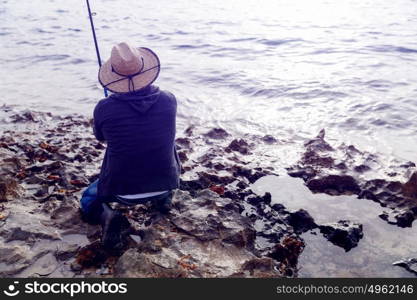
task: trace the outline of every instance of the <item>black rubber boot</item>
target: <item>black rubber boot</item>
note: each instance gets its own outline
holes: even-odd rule
[[[104,249],[111,250],[118,250],[122,249],[124,245],[123,240],[122,231],[130,227],[129,222],[125,216],[118,212],[111,209],[107,204],[103,204],[103,211],[101,216],[102,234],[102,244]]]
[[[170,197],[166,197],[166,198],[156,200],[154,205],[155,209],[159,211],[160,213],[165,215],[169,213],[172,207],[172,205]]]
[[[89,213],[86,212],[81,209],[80,210],[82,220],[86,222],[91,225],[96,225],[101,224],[101,216],[103,212],[103,207],[102,203],[98,201],[93,201],[95,202],[92,202],[89,209]]]

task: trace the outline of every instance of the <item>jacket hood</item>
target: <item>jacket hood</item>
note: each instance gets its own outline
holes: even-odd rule
[[[129,105],[136,111],[140,113],[145,113],[151,108],[153,104],[157,102],[160,94],[160,91],[158,87],[151,85],[144,89],[127,93],[116,93],[111,95],[110,97],[118,101],[122,101]]]

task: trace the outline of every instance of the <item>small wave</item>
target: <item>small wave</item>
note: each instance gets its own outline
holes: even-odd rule
[[[48,33],[53,33],[52,31],[48,31],[41,28],[33,28],[32,31],[38,33],[43,33],[41,34]]]
[[[372,111],[388,111],[392,109],[393,107],[393,105],[386,103],[380,103],[378,104],[373,107],[372,106]],[[369,110],[371,109],[366,109]]]
[[[331,99],[343,98],[348,96],[348,94],[342,92],[336,91],[331,91],[318,89],[314,89],[309,91],[303,92],[297,92],[291,93],[284,95],[287,97],[298,99],[307,100],[305,99],[323,98],[323,97]]]
[[[237,23],[230,21],[210,21],[205,23],[207,25],[236,25]]]
[[[344,42],[351,43],[357,42],[357,40],[355,39],[341,39],[340,41]]]
[[[176,30],[178,31],[174,31],[173,34],[178,35],[188,35],[191,33],[180,30]]]
[[[406,47],[401,46],[385,45],[378,45],[376,46],[371,46],[365,47],[368,49],[375,52],[391,52],[410,53],[417,53],[417,49],[414,49]]]
[[[176,49],[194,49],[207,48],[212,46],[209,44],[203,44],[197,45],[199,44],[194,45],[184,44],[182,45],[173,45],[173,48]]]
[[[309,54],[314,55],[321,54],[325,54],[338,53],[342,51],[340,50],[335,49],[337,48],[332,48],[328,47],[329,48],[325,48],[319,49],[309,53]]]
[[[69,55],[34,55],[36,56],[32,56],[20,58],[11,61],[29,62],[33,64],[46,61],[57,61],[64,60],[70,57]]]
[[[174,30],[176,31],[164,32],[166,31],[159,33],[162,35],[166,35],[170,36],[175,35],[188,35],[192,33],[180,30]]]
[[[385,80],[370,80],[372,81],[368,81],[364,82],[364,84],[370,87],[375,88],[387,88],[392,86],[393,84],[392,82]]]
[[[281,95],[282,95],[283,91],[278,89],[269,88],[263,89],[259,89],[249,88],[242,91],[242,94],[249,95],[253,97],[263,97],[270,98],[277,97]]]
[[[278,39],[274,40],[268,39],[261,39],[257,41],[262,44],[272,46],[276,46],[290,43],[297,42],[301,42],[304,40],[300,39]]]
[[[73,64],[79,64],[87,62],[88,61],[83,59],[77,58],[75,59],[73,59],[68,63]]]
[[[249,49],[233,47],[218,47],[220,48],[212,49],[212,53],[220,52],[221,53],[230,52],[234,52],[238,53],[243,54],[251,52],[251,50]]]
[[[399,52],[406,53],[417,53],[417,49],[413,49],[404,47],[398,47],[395,49]]]
[[[387,124],[388,123],[384,120],[378,118],[378,119],[373,120],[369,123],[374,125],[377,126],[386,126]]]
[[[258,39],[254,37],[250,37],[248,38],[239,38],[226,40],[226,42],[233,42],[231,43],[238,42],[243,42],[256,40]]]

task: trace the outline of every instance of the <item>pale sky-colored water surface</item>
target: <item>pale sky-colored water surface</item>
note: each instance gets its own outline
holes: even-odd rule
[[[179,101],[179,129],[191,124],[223,127],[237,133],[266,133],[295,139],[313,136],[322,128],[326,128],[331,139],[352,142],[370,150],[381,151],[415,161],[417,93],[417,0],[380,1],[281,0],[259,1],[249,0],[177,1],[91,0],[103,59],[108,58],[112,44],[125,40],[154,49],[162,60],[162,73],[156,84],[175,93]],[[0,6],[0,65],[4,73],[0,82],[2,93],[0,103],[15,104],[27,108],[66,113],[77,112],[90,115],[95,104],[102,96],[102,91],[97,82],[97,66],[85,1],[75,0],[62,1],[54,0],[9,1],[3,0]]]

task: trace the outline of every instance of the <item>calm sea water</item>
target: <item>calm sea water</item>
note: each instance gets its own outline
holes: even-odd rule
[[[384,152],[416,161],[417,101],[417,1],[413,0],[349,0],[345,1],[315,0],[247,0],[177,1],[91,0],[103,60],[108,58],[113,43],[127,40],[137,45],[151,47],[159,54],[162,64],[162,73],[156,84],[175,93],[179,101],[179,127],[184,129],[188,125],[221,126],[238,134],[249,133],[266,133],[295,140],[313,136],[322,128],[326,128],[331,139],[353,142],[367,149]],[[9,1],[1,0],[0,5],[0,66],[3,73],[0,82],[2,93],[0,103],[13,104],[26,108],[57,112],[90,114],[95,104],[102,96],[102,91],[97,82],[97,66],[85,1],[75,0],[62,1],[54,0]]]

